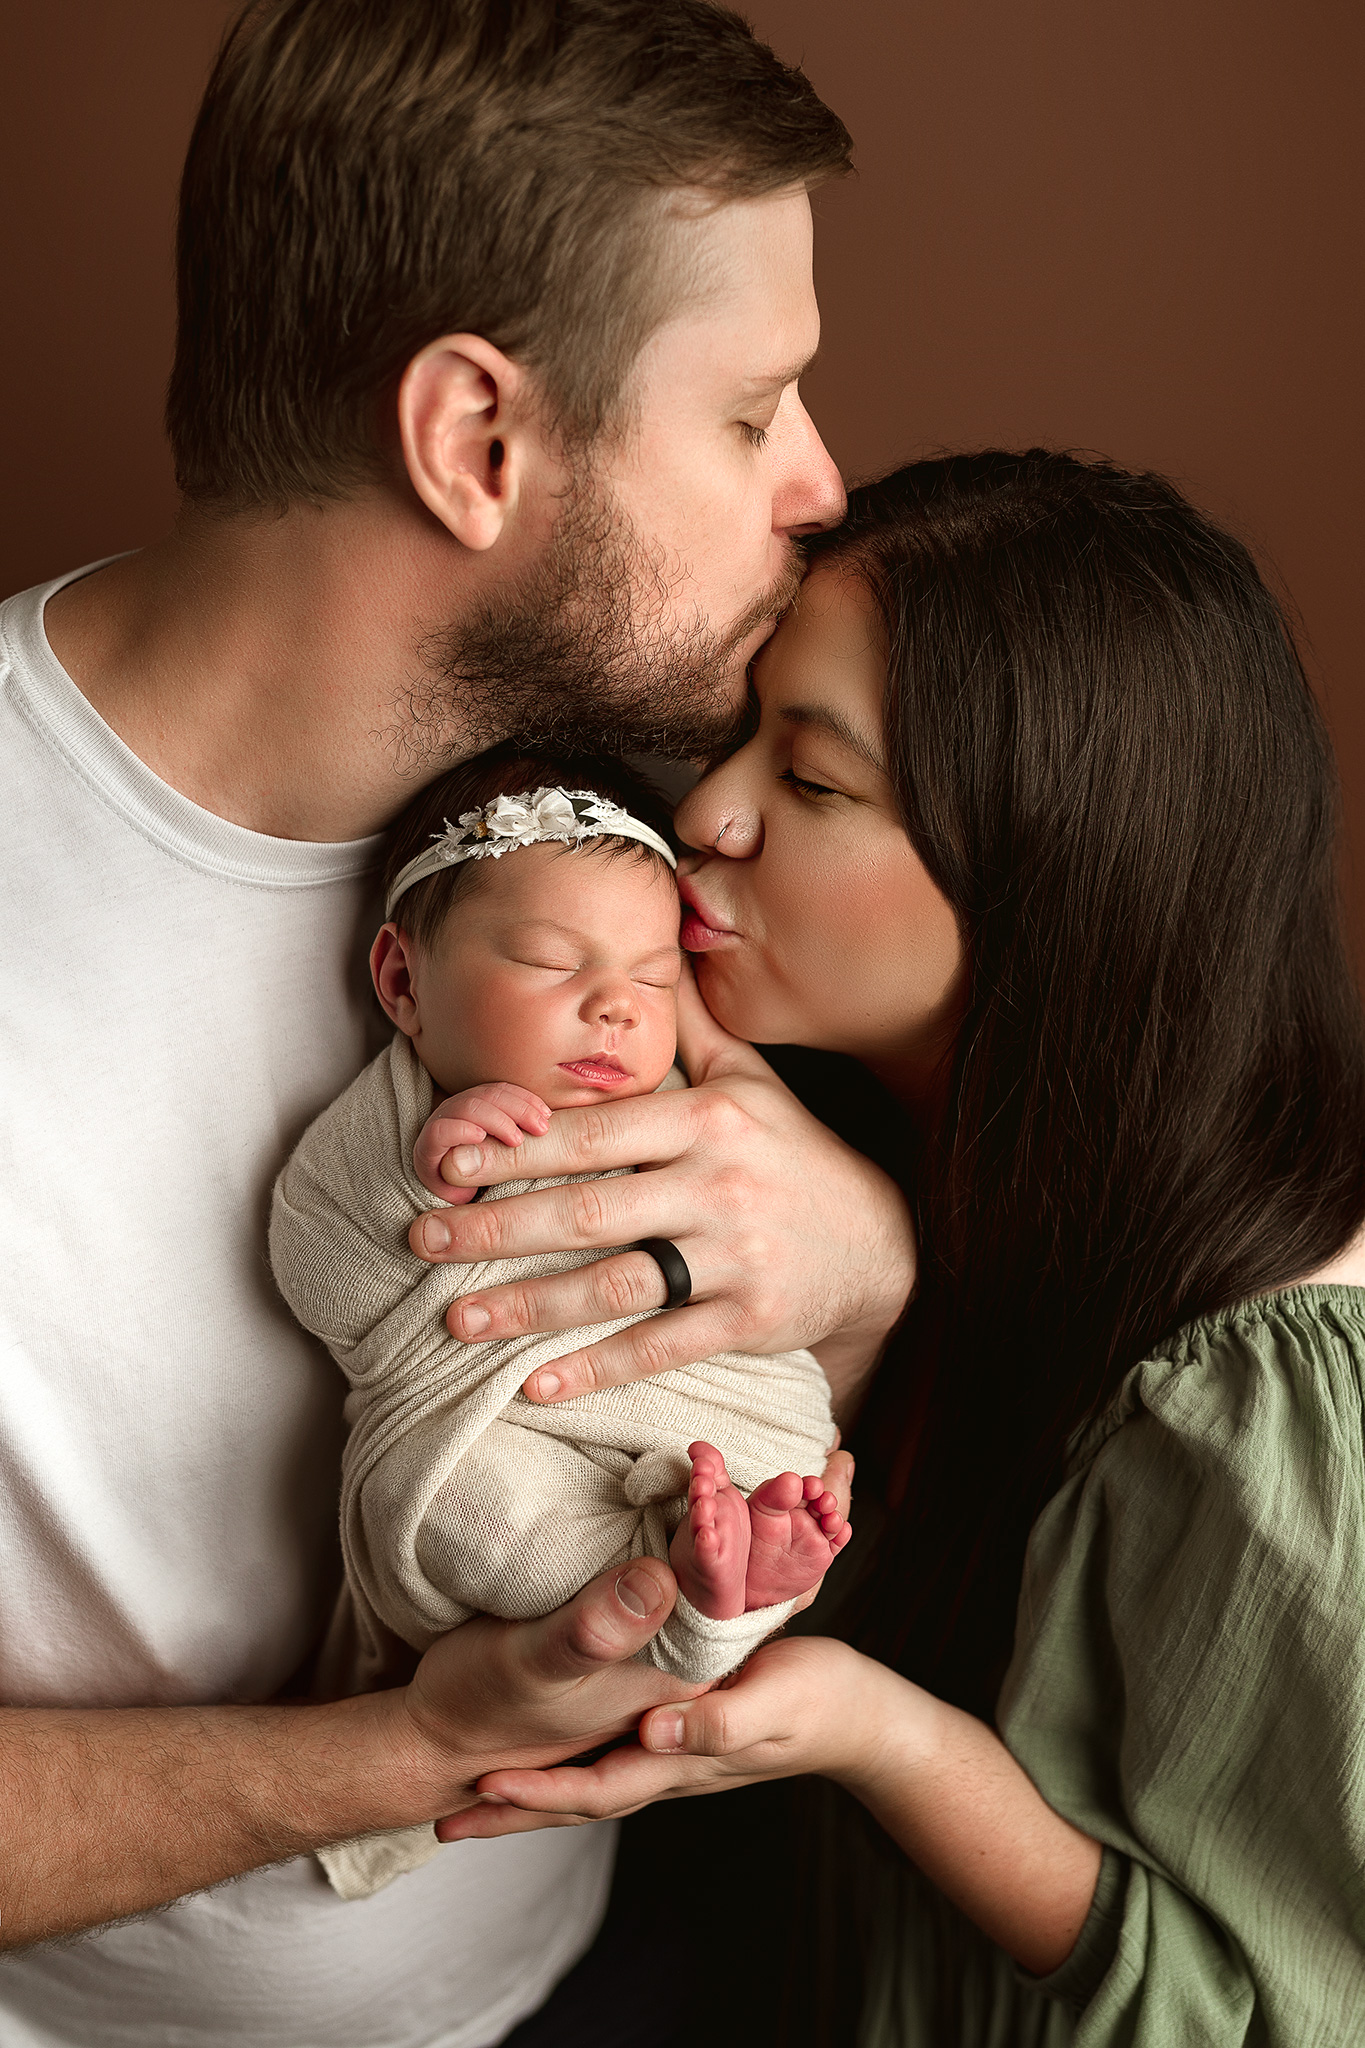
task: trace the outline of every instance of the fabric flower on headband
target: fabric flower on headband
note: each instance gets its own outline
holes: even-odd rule
[[[477,840],[496,839],[511,845],[526,845],[557,838],[574,838],[578,820],[570,794],[559,788],[537,790],[527,796],[501,796],[483,809],[460,814],[459,827],[473,832]],[[501,853],[506,846],[486,848],[490,853]]]
[[[385,911],[386,918],[407,889],[441,869],[474,858],[498,858],[513,848],[549,842],[576,843],[595,837],[609,836],[630,838],[654,850],[676,869],[676,857],[666,841],[649,826],[606,798],[589,791],[542,787],[530,792],[499,796],[484,807],[461,814],[456,825],[446,822],[443,832],[433,835],[433,844],[402,868],[388,894]]]

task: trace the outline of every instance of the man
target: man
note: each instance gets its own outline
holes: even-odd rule
[[[377,834],[427,772],[512,730],[698,753],[724,735],[741,705],[746,664],[790,592],[796,538],[838,518],[843,492],[796,391],[816,339],[806,187],[844,165],[848,138],[805,81],[703,0],[264,0],[228,36],[186,162],[179,239],[180,335],[167,415],[185,506],[158,546],[10,601],[0,612],[4,856],[10,884],[3,1227],[11,1252],[0,1419],[6,1869],[1,1902],[0,2037],[9,2044],[221,2041],[481,2048],[536,2006],[593,1936],[610,1867],[609,1830],[564,1831],[454,1848],[367,1902],[339,1902],[306,1851],[362,1830],[430,1821],[466,1803],[492,1763],[561,1757],[624,1727],[663,1694],[631,1657],[669,1612],[672,1578],[653,1560],[610,1574],[560,1614],[519,1629],[476,1623],[433,1647],[409,1687],[332,1705],[271,1704],[315,1645],[331,1595],[341,1388],[274,1297],[262,1251],[268,1185],[297,1135],[374,1049],[360,974]],[[908,1225],[890,1185],[805,1116],[755,1059],[699,1044],[701,1087],[674,1113],[564,1127],[581,1165],[659,1161],[610,1218],[523,1207],[506,1226],[528,1243],[679,1238],[713,1329],[691,1346],[826,1340],[833,1374],[856,1378],[902,1306],[912,1273]],[[488,1313],[557,1329],[663,1301],[659,1269],[628,1252]],[[660,1369],[682,1341],[666,1316],[564,1365],[564,1387]],[[124,1920],[73,1946],[31,1944]]]

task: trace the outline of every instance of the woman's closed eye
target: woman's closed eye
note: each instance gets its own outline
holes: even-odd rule
[[[801,776],[791,767],[781,772],[779,779],[805,795],[813,797],[837,796],[845,793],[833,787]]]

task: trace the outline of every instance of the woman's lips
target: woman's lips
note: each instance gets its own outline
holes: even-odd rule
[[[586,1085],[605,1089],[618,1086],[632,1078],[630,1074],[613,1055],[587,1057],[559,1063],[560,1070],[570,1074]]]
[[[680,930],[680,945],[689,953],[703,952],[736,935],[733,929],[723,924],[716,913],[707,907],[697,891],[691,877],[683,877],[679,883],[680,894],[686,907]]]

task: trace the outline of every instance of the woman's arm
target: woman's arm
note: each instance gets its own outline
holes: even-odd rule
[[[831,1777],[859,1798],[912,1859],[992,1939],[1035,1975],[1047,1975],[1067,1959],[1088,1913],[1101,1862],[1101,1846],[1055,1813],[990,1728],[842,1644],[819,1638],[778,1641],[759,1651],[732,1685],[689,1702],[655,1708],[640,1722],[640,1746],[615,1750],[588,1769],[494,1772],[478,1783],[484,1803],[439,1824],[445,1839],[462,1839],[628,1812],[655,1799],[713,1791],[765,1778],[814,1773]]]

